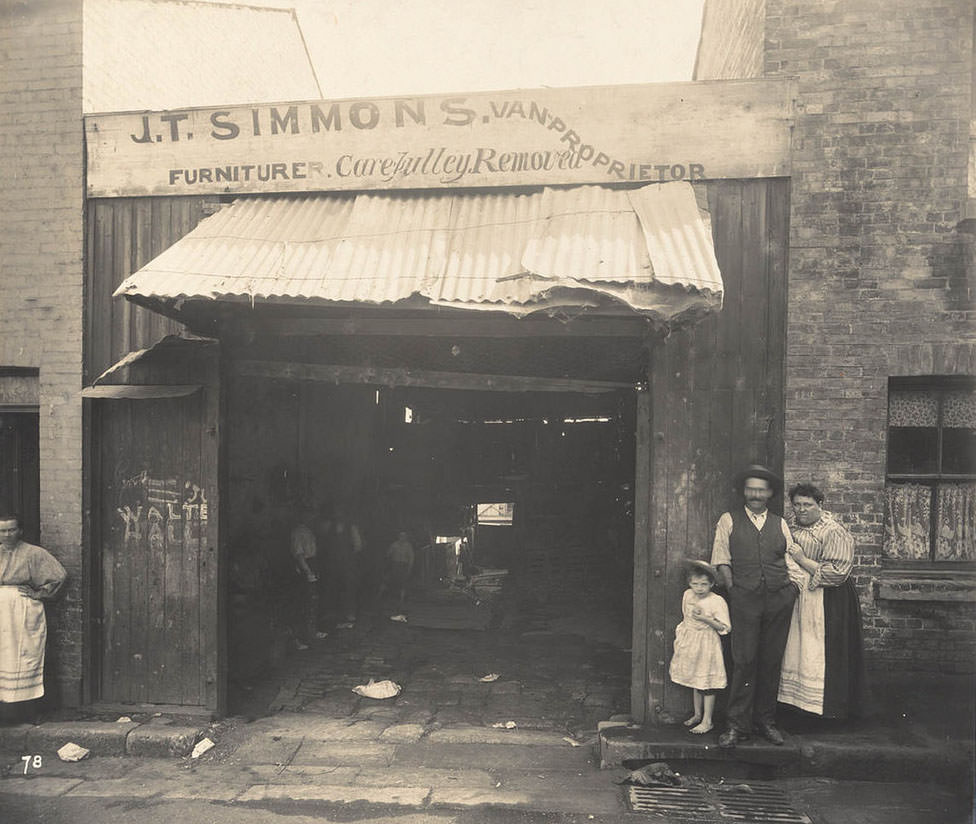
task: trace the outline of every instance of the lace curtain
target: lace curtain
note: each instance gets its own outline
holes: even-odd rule
[[[913,560],[928,560],[930,556],[931,489],[928,485],[906,483],[889,485],[885,491],[885,529],[883,550],[886,557]],[[940,484],[937,490],[939,523],[936,532],[936,560],[976,560],[976,483]]]
[[[930,552],[930,525],[931,491],[929,486],[917,484],[888,485],[885,490],[885,526],[883,550],[885,556],[890,558],[928,560]]]
[[[976,482],[967,484],[948,484],[940,486],[938,493],[938,502],[939,522],[936,539],[936,560],[976,560]]]

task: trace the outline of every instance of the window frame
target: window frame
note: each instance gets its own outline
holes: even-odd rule
[[[885,425],[885,467],[884,486],[886,490],[891,484],[911,482],[927,486],[930,494],[929,555],[926,559],[890,558],[881,553],[882,568],[894,570],[936,571],[964,570],[968,571],[976,569],[976,561],[939,560],[935,557],[937,532],[939,520],[937,491],[940,484],[956,482],[976,482],[976,473],[941,473],[943,457],[943,430],[945,394],[961,391],[976,392],[976,378],[968,376],[922,376],[918,377],[889,377],[887,389],[887,407]],[[906,391],[930,391],[938,397],[936,429],[936,473],[890,473],[888,469],[891,456],[891,444],[890,403],[893,392]],[[886,518],[882,516],[882,530],[887,531]]]
[[[477,526],[502,527],[513,527],[515,522],[515,516],[516,502],[513,500],[493,500],[491,501],[480,501],[475,504],[475,522]],[[483,506],[500,506],[511,506],[511,516],[506,520],[502,520],[500,516],[496,518],[491,518],[487,520],[483,520],[479,509]]]

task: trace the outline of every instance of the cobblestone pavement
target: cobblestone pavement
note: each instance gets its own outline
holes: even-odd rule
[[[275,673],[232,693],[232,711],[254,718],[273,712],[289,711],[415,728],[425,733],[456,725],[483,725],[513,722],[518,729],[558,731],[582,737],[595,731],[597,722],[629,710],[630,651],[611,644],[548,628],[548,623],[535,616],[514,627],[481,630],[419,628],[407,623],[389,621],[393,608],[367,613],[353,629],[331,629],[329,637],[302,651],[290,650],[283,666]],[[402,694],[393,700],[378,701],[356,695],[351,689],[370,680],[390,679],[402,687]],[[482,681],[485,676],[498,676],[492,681]]]

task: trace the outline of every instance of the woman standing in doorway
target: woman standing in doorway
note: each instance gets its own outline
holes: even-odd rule
[[[44,548],[21,541],[22,522],[18,514],[0,512],[0,720],[9,723],[26,720],[37,711],[36,700],[44,695],[44,668],[47,631],[44,603],[54,597],[64,584],[67,574],[61,563]]]

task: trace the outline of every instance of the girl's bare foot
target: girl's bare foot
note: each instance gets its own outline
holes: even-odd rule
[[[695,714],[683,722],[685,726],[690,727],[700,723],[702,719],[702,715]]]
[[[690,730],[691,733],[698,734],[703,734],[708,732],[713,729],[712,723],[701,722]]]

